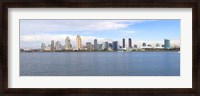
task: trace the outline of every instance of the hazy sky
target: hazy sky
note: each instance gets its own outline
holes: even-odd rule
[[[75,47],[75,43],[76,37],[77,35],[81,35],[82,43],[84,46],[86,42],[94,42],[94,39],[97,39],[99,44],[100,43],[106,41],[110,42],[115,41],[119,41],[120,45],[121,45],[122,38],[125,38],[127,43],[128,42],[127,38],[132,38],[133,42],[133,44],[138,44],[143,42],[152,43],[163,43],[164,38],[165,39],[170,39],[172,43],[180,43],[180,20],[20,20],[20,48],[40,48],[42,42],[43,42],[47,45],[51,43],[51,40],[58,41],[60,41],[63,46],[66,36],[69,36],[73,47]]]

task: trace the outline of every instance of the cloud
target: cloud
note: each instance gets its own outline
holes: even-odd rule
[[[65,33],[68,32],[85,31],[94,31],[111,30],[115,30],[125,28],[127,28],[129,24],[126,24],[130,22],[121,20],[20,20],[20,33],[21,35],[34,34],[57,34],[65,32]],[[131,21],[134,22],[140,22],[138,21]]]
[[[20,33],[21,35],[34,34],[62,34],[62,33],[66,34],[67,32],[88,31],[93,32],[97,31],[110,30],[117,30],[119,29],[128,28],[130,24],[131,25],[138,23],[153,21],[154,20],[20,20]]]
[[[71,42],[73,46],[75,45],[76,35],[80,33],[84,45],[87,42],[92,42],[93,44],[94,39],[98,39],[99,44],[106,41],[110,42],[114,41],[108,38],[99,38],[95,37],[94,33],[99,33],[98,36],[102,36],[103,37],[108,34],[107,32],[114,34],[121,34],[121,37],[127,37],[136,33],[135,32],[134,30],[128,30],[129,26],[132,25],[149,21],[153,21],[151,20],[20,20],[20,47],[28,47],[39,48],[42,42],[46,43],[46,45],[50,44],[51,40],[58,41],[59,41],[63,44],[66,37],[66,36],[70,36]],[[115,33],[118,32],[120,33]]]

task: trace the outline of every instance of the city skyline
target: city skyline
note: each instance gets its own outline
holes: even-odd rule
[[[105,41],[107,42],[98,43],[98,40],[96,39],[95,38],[93,44],[91,41],[87,42],[86,42],[85,46],[83,43],[82,45],[82,40],[80,35],[77,35],[76,40],[76,46],[73,47],[70,41],[71,41],[69,37],[67,35],[65,39],[65,44],[62,45],[60,42],[61,41],[56,41],[55,45],[54,42],[54,40],[51,40],[51,44],[46,45],[46,44],[42,42],[40,51],[52,51],[50,52],[59,51],[69,51],[71,50],[76,51],[80,50],[85,51],[83,50],[92,51],[107,51],[105,50],[109,51],[126,50],[131,51],[135,50],[156,49],[175,49],[180,48],[180,46],[173,44],[169,43],[172,42],[168,39],[164,39],[164,42],[162,43],[158,43],[158,42],[155,44],[154,45],[146,43],[147,42],[142,42],[142,44],[143,45],[139,46],[136,44],[132,44],[132,39],[130,38],[128,38],[128,43],[126,46],[126,40],[124,37],[122,40],[122,44],[120,45],[118,41],[109,42]],[[24,50],[28,50],[30,49],[26,49]]]
[[[98,39],[98,43],[109,42],[118,41],[119,45],[122,46],[122,38],[125,38],[126,42],[126,46],[129,43],[127,42],[128,38],[132,38],[132,47],[136,44],[140,44],[139,47],[143,41],[144,42],[151,44],[152,43],[163,43],[164,38],[165,39],[170,39],[172,44],[174,43],[178,45],[180,45],[180,20],[24,20],[20,21],[20,48],[40,48],[41,43],[43,42],[46,44],[50,44],[53,39],[55,44],[57,40],[58,42],[64,45],[66,40],[64,40],[67,36],[70,38],[72,46],[75,47],[76,39],[77,34],[81,35],[82,43],[84,45],[88,42],[94,43],[94,39]]]

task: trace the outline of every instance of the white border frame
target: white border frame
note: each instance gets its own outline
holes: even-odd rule
[[[8,8],[8,45],[9,43],[8,50],[8,88],[192,88],[192,8]],[[181,61],[180,76],[91,76],[32,76],[19,76],[19,19],[181,19],[181,57],[180,55]],[[54,83],[59,82],[61,83]]]

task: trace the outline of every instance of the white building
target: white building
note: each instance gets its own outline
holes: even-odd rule
[[[46,47],[45,43],[42,42],[41,45],[41,50],[44,51],[45,51]]]
[[[67,36],[65,40],[65,44],[64,49],[66,50],[70,49],[70,38]]]
[[[82,45],[81,40],[81,38],[79,34],[76,39],[76,49],[79,50],[83,47],[80,45]]]

